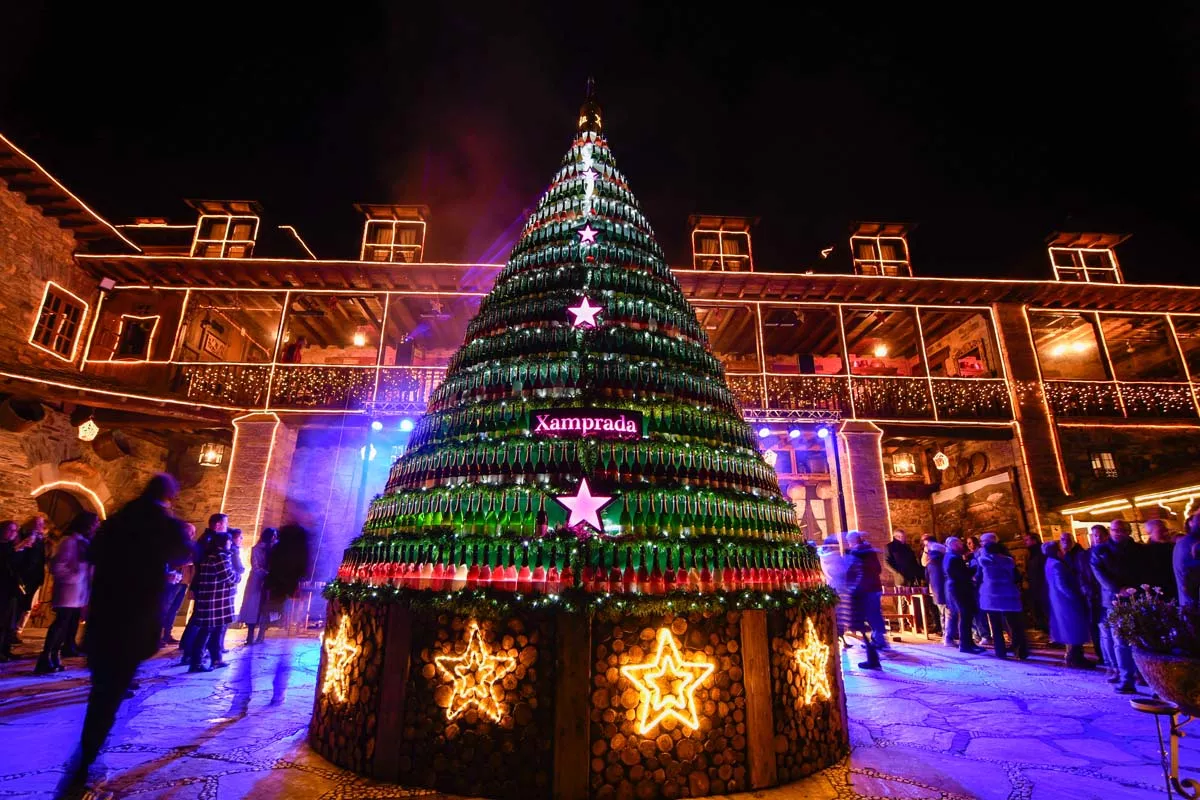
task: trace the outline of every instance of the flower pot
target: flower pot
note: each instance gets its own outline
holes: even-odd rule
[[[45,410],[41,403],[34,400],[25,400],[9,397],[0,404],[0,427],[6,430],[14,432],[22,432],[31,428],[45,418]]]
[[[1133,652],[1134,660],[1140,672],[1152,690],[1162,698],[1178,705],[1181,711],[1192,716],[1200,716],[1200,660],[1181,656],[1157,653],[1134,647]]]

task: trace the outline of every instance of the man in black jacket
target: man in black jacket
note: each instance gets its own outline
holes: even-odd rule
[[[900,529],[896,529],[893,533],[892,541],[888,542],[886,560],[889,567],[901,576],[904,586],[914,586],[919,584],[924,576],[923,571],[915,553],[908,542],[906,533]]]
[[[1098,582],[1092,570],[1089,550],[1081,547],[1070,531],[1063,531],[1060,536],[1060,548],[1063,562],[1069,564],[1078,576],[1088,614],[1089,633],[1097,659],[1095,666],[1103,668],[1107,666],[1106,654],[1101,641],[1099,622],[1103,614]],[[1102,526],[1093,526],[1099,530],[1089,536],[1090,547],[1094,547],[1108,538],[1108,531]]]
[[[1200,512],[1193,512],[1185,521],[1185,534],[1175,543],[1173,553],[1173,568],[1179,602],[1181,606],[1190,607],[1196,606],[1200,595],[1200,535]]]
[[[1093,571],[1100,585],[1103,614],[1100,624],[1102,643],[1107,651],[1113,654],[1113,663],[1116,673],[1108,682],[1118,684],[1116,691],[1122,694],[1135,694],[1136,667],[1134,663],[1130,644],[1116,637],[1108,621],[1109,614],[1118,595],[1122,590],[1137,587],[1143,582],[1144,564],[1144,547],[1133,540],[1129,523],[1121,519],[1112,521],[1109,528],[1110,540],[1092,548],[1091,561]]]
[[[974,572],[965,559],[966,548],[961,539],[957,537],[949,537],[945,543],[947,552],[944,557],[944,568],[946,592],[950,601],[958,609],[959,629],[959,651],[974,654],[982,653],[983,649],[975,645],[972,633],[973,621],[979,610],[978,603],[978,592],[974,579]]]
[[[88,553],[94,569],[86,636],[88,660],[92,681],[81,739],[79,761],[69,778],[76,788],[86,783],[88,769],[97,757],[113,725],[117,711],[140,663],[156,653],[160,642],[165,569],[169,566],[179,566],[191,557],[192,551],[183,523],[171,515],[169,505],[180,489],[174,478],[166,473],[153,476],[141,495],[107,520],[91,545]]]
[[[881,564],[876,550],[870,546],[864,533],[857,531],[849,531],[846,538],[849,548],[846,553],[846,580],[851,606],[851,620],[850,629],[863,632],[863,640],[867,650],[867,661],[858,665],[865,669],[880,669],[877,650],[888,649],[886,637],[886,624],[883,618],[881,604],[882,597]],[[864,627],[870,629],[869,635],[864,632]]]

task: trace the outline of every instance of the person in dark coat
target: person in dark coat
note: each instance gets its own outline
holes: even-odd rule
[[[877,551],[871,547],[864,533],[850,530],[847,534],[848,550],[846,554],[846,582],[851,604],[851,630],[862,632],[867,651],[867,661],[859,664],[861,669],[879,669],[878,649],[887,649],[886,628],[882,613],[882,565]],[[866,633],[868,627],[871,633]]]
[[[1024,543],[1028,551],[1028,557],[1025,567],[1026,578],[1028,585],[1028,593],[1025,605],[1032,615],[1033,627],[1040,631],[1047,631],[1050,613],[1048,588],[1046,582],[1045,559],[1040,535],[1036,533],[1027,533],[1024,537]]]
[[[1099,630],[1099,622],[1103,609],[1101,604],[1099,586],[1091,567],[1089,550],[1081,547],[1071,532],[1065,530],[1059,537],[1059,550],[1062,560],[1071,567],[1078,578],[1087,618],[1089,636],[1097,659],[1093,666],[1107,667]],[[1107,530],[1101,526],[1097,526],[1103,534],[1107,539]],[[1089,535],[1089,543],[1092,547],[1099,543],[1098,538],[1094,543]]]
[[[31,613],[33,602],[38,591],[45,581],[48,556],[46,539],[47,519],[45,515],[39,513],[30,518],[21,528],[16,547],[16,568],[25,591],[19,598],[17,616],[14,622],[13,639],[19,642],[19,634],[23,629]]]
[[[943,561],[947,596],[958,611],[959,621],[958,638],[960,651],[973,654],[982,653],[983,649],[975,645],[972,633],[973,622],[978,611],[978,596],[972,568],[965,559],[967,551],[962,539],[950,536],[945,543],[947,551]]]
[[[1006,658],[1005,627],[1011,632],[1013,649],[1017,658],[1023,660],[1028,658],[1029,652],[1024,629],[1019,577],[1015,559],[1004,551],[995,534],[990,532],[983,535],[983,551],[976,556],[976,563],[981,579],[979,598],[980,609],[986,613],[989,621],[994,653],[998,658]]]
[[[275,528],[267,527],[261,533],[258,541],[251,550],[251,566],[243,596],[239,617],[240,621],[246,625],[248,630],[246,644],[263,643],[270,616],[265,609],[265,580],[268,572],[269,554],[277,539],[278,533]],[[255,637],[255,627],[259,627],[257,639]]]
[[[1094,573],[1100,584],[1102,602],[1104,615],[1100,623],[1102,642],[1113,657],[1111,661],[1116,670],[1116,675],[1109,678],[1109,682],[1118,684],[1116,691],[1122,694],[1132,694],[1136,692],[1136,667],[1133,661],[1131,645],[1117,636],[1108,622],[1108,615],[1111,611],[1115,600],[1121,590],[1140,586],[1144,581],[1144,547],[1133,540],[1129,523],[1121,518],[1112,522],[1109,528],[1110,540],[1092,549],[1091,560]]]
[[[1178,597],[1174,571],[1174,538],[1170,533],[1164,520],[1155,518],[1145,521],[1144,528],[1150,540],[1144,545],[1145,565],[1145,582],[1153,587],[1158,587],[1166,598],[1173,601]]]
[[[892,540],[886,546],[886,562],[890,568],[900,575],[904,586],[918,586],[923,576],[923,572],[917,557],[908,542],[906,533],[900,529],[896,529],[893,533]]]
[[[204,553],[198,564],[193,587],[195,598],[195,608],[193,616],[197,623],[197,633],[192,642],[188,656],[190,673],[208,672],[228,665],[221,659],[221,640],[226,626],[235,620],[234,597],[238,581],[231,559],[231,536],[225,532],[215,532],[206,540]],[[204,666],[201,661],[206,648],[210,656],[212,666]]]
[[[1074,563],[1063,558],[1059,542],[1051,541],[1043,545],[1045,577],[1048,590],[1050,615],[1049,622],[1051,640],[1066,645],[1065,664],[1070,667],[1091,668],[1092,664],[1084,657],[1083,646],[1089,637],[1089,613],[1080,578]]]
[[[926,575],[932,599],[940,613],[944,645],[949,646],[956,646],[958,635],[958,612],[950,601],[946,587],[945,564],[946,546],[928,538],[925,542],[926,568]]]
[[[19,599],[24,591],[16,565],[16,547],[19,529],[15,521],[7,520],[0,523],[0,664],[13,659],[12,646]]]
[[[1191,514],[1185,522],[1185,533],[1173,546],[1173,568],[1178,600],[1181,606],[1193,607],[1200,603],[1200,547],[1200,510]]]
[[[84,633],[92,681],[83,728],[78,763],[69,780],[82,785],[112,727],[118,709],[133,680],[138,665],[157,651],[159,645],[164,572],[168,565],[182,564],[192,554],[183,523],[168,512],[169,504],[179,491],[176,479],[165,473],[153,476],[141,494],[105,522],[88,549],[93,570],[88,622]]]

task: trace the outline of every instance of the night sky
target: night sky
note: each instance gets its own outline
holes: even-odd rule
[[[424,202],[432,211],[426,260],[503,261],[517,226],[555,170],[568,145],[588,74],[595,74],[609,141],[674,266],[690,263],[687,216],[698,212],[761,217],[753,237],[758,270],[832,271],[817,252],[833,244],[844,259],[852,219],[918,222],[910,241],[917,275],[1048,277],[1043,238],[1054,229],[1134,233],[1119,253],[1129,281],[1196,281],[1195,225],[1200,207],[1200,27],[1196,13],[1142,2],[1107,17],[1095,7],[1022,16],[1009,6],[964,7],[960,17],[894,5],[886,15],[843,3],[837,11],[747,15],[738,4],[653,11],[620,4],[335,3],[316,16],[291,3],[272,13],[243,4],[149,5],[137,12],[109,4],[47,4],[8,3],[0,62],[0,129],[112,222],[149,214],[191,221],[182,198],[258,199],[272,222],[296,225],[321,258],[356,258],[362,226],[352,202]]]

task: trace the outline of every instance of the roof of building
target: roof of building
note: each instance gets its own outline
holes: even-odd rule
[[[30,156],[0,133],[0,177],[10,190],[21,194],[30,205],[38,208],[41,213],[72,233],[84,250],[91,252],[137,252],[139,248],[115,227],[88,206]]]

